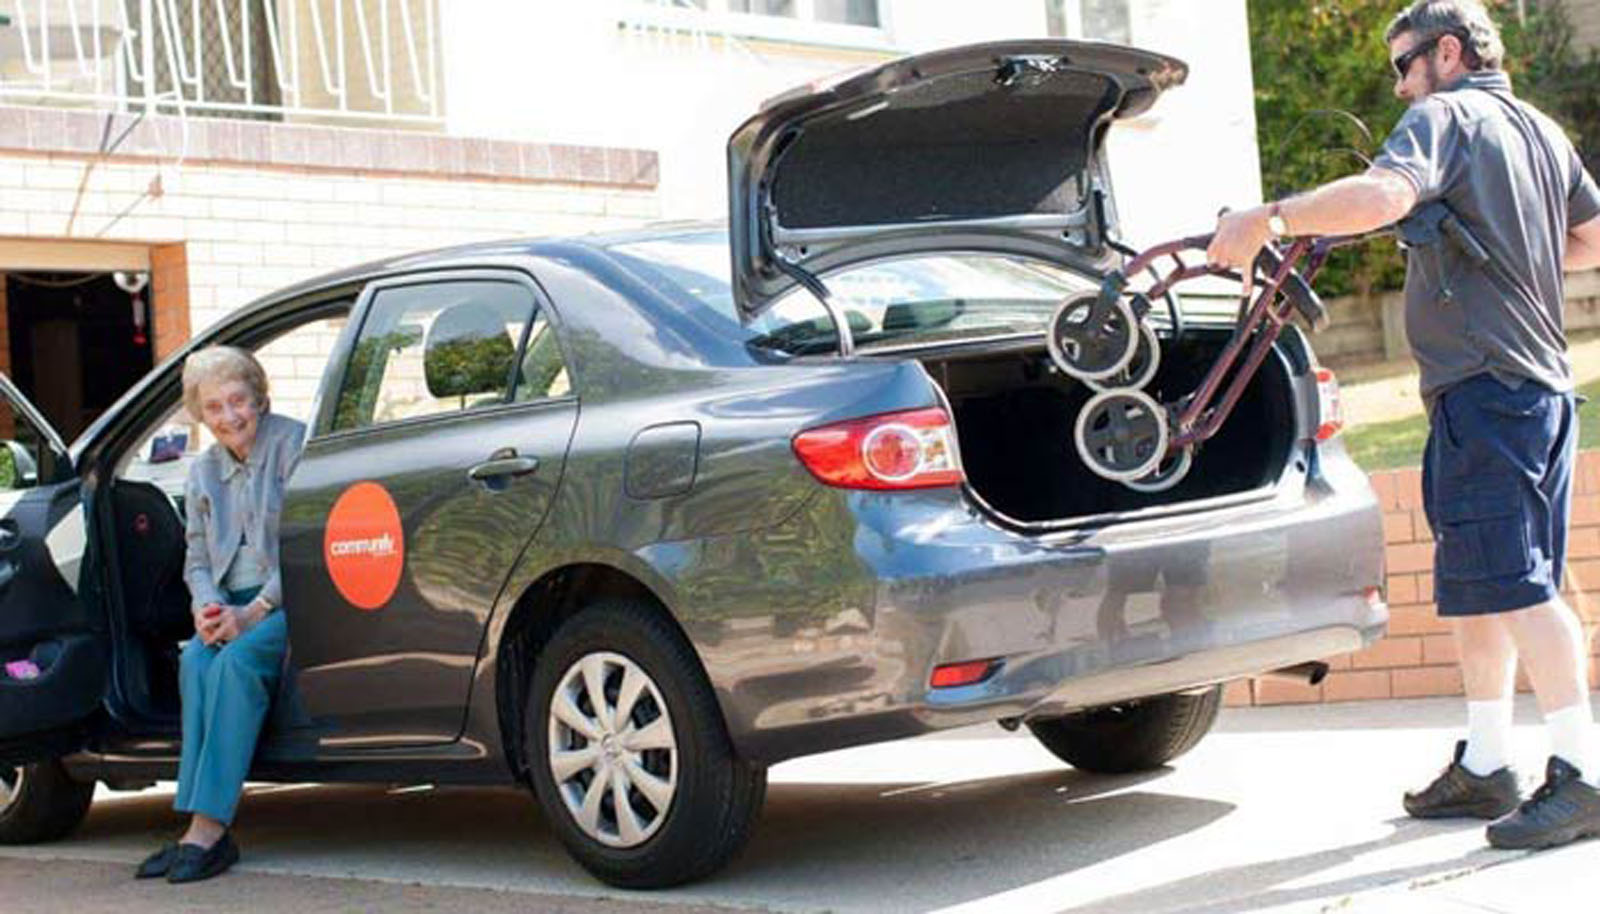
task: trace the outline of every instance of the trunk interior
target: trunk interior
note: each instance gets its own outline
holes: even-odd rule
[[[1083,463],[1072,438],[1078,411],[1095,391],[1055,369],[1042,343],[1037,349],[973,356],[941,356],[921,359],[932,377],[944,389],[955,414],[962,456],[970,486],[992,508],[1012,520],[1039,523],[1135,510],[1244,492],[1277,480],[1294,445],[1294,395],[1286,361],[1276,352],[1262,364],[1226,423],[1196,454],[1193,467],[1181,483],[1162,493],[1142,493],[1096,475]],[[1163,338],[1160,371],[1145,390],[1163,404],[1195,390],[1226,343],[1231,330],[1190,327],[1179,344]]]

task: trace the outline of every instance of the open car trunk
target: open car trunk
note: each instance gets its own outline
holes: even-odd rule
[[[969,486],[990,509],[1015,522],[1050,523],[1243,493],[1277,481],[1295,447],[1295,397],[1287,362],[1276,350],[1258,370],[1227,422],[1196,454],[1194,465],[1182,482],[1162,493],[1143,493],[1098,476],[1085,466],[1072,439],[1078,411],[1095,391],[1056,370],[1042,343],[1037,349],[975,356],[940,356],[921,359],[932,377],[944,390],[952,406]],[[1160,371],[1145,390],[1164,404],[1195,389],[1229,338],[1229,328],[1190,327],[1178,344],[1163,338]]]

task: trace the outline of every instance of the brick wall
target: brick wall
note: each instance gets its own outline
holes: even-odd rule
[[[1383,509],[1387,556],[1387,595],[1392,616],[1387,637],[1361,652],[1329,658],[1331,670],[1323,684],[1315,687],[1279,680],[1239,681],[1228,685],[1227,698],[1230,705],[1297,703],[1452,695],[1463,694],[1455,645],[1449,626],[1436,615],[1433,592],[1431,532],[1423,513],[1419,469],[1378,472],[1370,477]],[[1581,453],[1575,480],[1568,558],[1564,582],[1565,597],[1583,619],[1590,649],[1590,686],[1600,687],[1600,517],[1600,450]],[[1527,680],[1519,668],[1518,689],[1527,691]]]

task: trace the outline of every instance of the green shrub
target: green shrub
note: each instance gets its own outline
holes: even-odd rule
[[[1248,0],[1258,133],[1264,193],[1273,200],[1364,169],[1402,113],[1405,104],[1393,95],[1394,82],[1382,33],[1402,4],[1393,0]],[[1572,27],[1560,2],[1526,2],[1527,17],[1519,22],[1513,0],[1488,0],[1507,45],[1506,66],[1518,94],[1567,126],[1592,172],[1600,162],[1600,58],[1593,50],[1580,53],[1572,44]],[[1393,243],[1378,241],[1336,252],[1317,283],[1324,296],[1399,289],[1404,275],[1403,257]]]

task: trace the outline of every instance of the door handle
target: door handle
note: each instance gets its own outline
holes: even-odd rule
[[[15,577],[17,573],[17,565],[13,562],[9,560],[0,560],[0,591],[3,591],[11,582]]]
[[[0,521],[0,552],[9,551],[20,545],[21,541],[21,535],[15,520]]]
[[[467,474],[470,480],[482,482],[509,477],[520,477],[534,472],[538,466],[538,458],[514,456],[513,450],[510,455],[501,456],[497,453],[489,460],[470,467]]]

